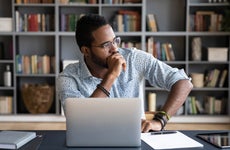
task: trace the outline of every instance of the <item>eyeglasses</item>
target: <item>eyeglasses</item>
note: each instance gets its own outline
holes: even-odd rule
[[[106,50],[110,50],[112,47],[112,45],[117,47],[117,45],[118,47],[121,41],[121,38],[119,37],[115,37],[112,42],[110,41],[104,43],[97,46],[91,46],[93,47],[97,47],[104,48]]]

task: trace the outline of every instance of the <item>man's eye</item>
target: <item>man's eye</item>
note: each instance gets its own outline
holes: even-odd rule
[[[106,43],[102,45],[104,46],[102,47],[108,47],[110,43]]]

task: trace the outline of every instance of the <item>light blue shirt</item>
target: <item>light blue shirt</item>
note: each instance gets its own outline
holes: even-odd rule
[[[129,49],[119,48],[119,53],[123,56],[126,61],[126,71],[122,71],[120,75],[116,80],[112,86],[110,93],[110,97],[123,97],[128,98],[139,97],[143,94],[140,89],[141,83],[144,79],[148,81],[152,86],[162,88],[168,90],[170,90],[173,84],[179,80],[184,79],[189,79],[187,75],[185,74],[184,70],[180,70],[176,68],[173,68],[155,58],[150,54],[140,50],[134,49]],[[97,86],[97,84],[101,83],[102,79],[92,76],[87,67],[83,59],[80,59],[78,63],[68,65],[59,75],[57,79],[57,90],[59,98],[64,106],[65,98],[72,97],[79,97],[77,98],[89,97],[93,93]]]

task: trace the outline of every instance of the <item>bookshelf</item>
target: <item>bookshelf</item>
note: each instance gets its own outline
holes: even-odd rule
[[[124,47],[133,44],[143,50],[148,52],[147,43],[149,38],[153,38],[155,42],[172,44],[172,46],[176,59],[172,61],[164,61],[173,67],[184,68],[187,74],[195,73],[204,73],[205,71],[217,68],[221,70],[225,69],[230,70],[229,57],[229,52],[227,61],[211,62],[207,60],[207,52],[202,53],[202,59],[198,61],[194,61],[192,57],[192,42],[195,37],[200,37],[202,41],[202,51],[209,47],[225,47],[230,48],[230,31],[195,31],[191,30],[191,15],[199,11],[213,11],[220,14],[224,14],[224,10],[230,7],[228,3],[209,3],[209,1],[193,0],[175,0],[171,1],[165,0],[136,0],[135,3],[114,3],[112,4],[105,0],[89,1],[92,3],[66,3],[61,0],[55,0],[48,3],[19,3],[15,0],[8,1],[0,0],[0,17],[11,17],[13,21],[13,30],[9,32],[0,31],[0,43],[4,44],[4,48],[7,52],[4,57],[0,57],[0,71],[3,72],[7,64],[12,68],[12,79],[13,83],[12,87],[3,87],[3,80],[0,80],[0,96],[12,96],[13,100],[12,107],[14,111],[10,114],[1,114],[0,117],[2,121],[15,121],[19,117],[26,121],[49,121],[65,121],[61,114],[60,103],[54,90],[54,101],[49,111],[44,114],[29,114],[22,100],[21,88],[25,83],[38,84],[42,84],[46,83],[55,87],[56,78],[62,69],[62,60],[76,60],[80,54],[76,44],[73,30],[73,24],[70,20],[71,17],[75,19],[83,14],[90,13],[102,14],[113,24],[114,28],[120,28],[115,26],[114,21],[119,11],[137,12],[139,15],[139,28],[134,30],[128,26],[122,30],[115,30],[116,35],[121,37]],[[179,115],[172,118],[171,122],[217,122],[230,122],[230,103],[229,98],[230,93],[229,82],[230,76],[228,72],[227,78],[223,87],[208,87],[194,88],[189,96],[195,96],[201,103],[204,96],[212,96],[226,99],[226,107],[224,112],[220,114],[191,114],[186,111]],[[19,73],[17,69],[17,55],[30,56],[34,55],[41,56],[47,55],[53,58],[52,68],[49,73],[28,73],[30,74]],[[20,14],[27,14],[27,18],[31,14],[37,14],[38,17],[46,14],[50,15],[52,19],[48,19],[49,25],[44,31],[42,27],[29,31],[23,26],[18,26],[17,11]],[[155,92],[157,97],[156,106],[158,107],[164,103],[167,92],[151,86],[145,81],[144,88],[145,110],[148,111],[148,96],[149,92]],[[157,28],[157,32],[148,31],[147,22],[147,14],[154,14]],[[186,102],[183,109],[189,107]],[[1,73],[0,78],[4,78]],[[131,18],[128,14],[126,17]],[[68,19],[71,22],[67,23]]]
[[[9,65],[12,73],[13,75],[14,73],[13,69],[14,65],[14,57],[12,46],[13,42],[13,38],[14,38],[12,33],[11,30],[6,30],[5,32],[1,31],[0,38],[0,73],[1,71],[0,78],[1,78],[0,85],[0,93],[1,105],[4,105],[8,100],[6,99],[11,99],[13,103],[14,102],[13,97],[14,99],[15,91],[15,80],[13,76],[11,77],[12,81],[12,86],[4,86],[4,71],[6,70],[6,66]],[[12,18],[12,14],[11,10],[12,2],[10,1],[5,1],[5,7],[0,6],[1,7],[0,12],[1,15],[0,16],[2,19],[8,18]],[[11,113],[13,108],[10,109],[6,108],[1,109],[0,111],[6,115]],[[0,30],[5,30],[3,29],[2,29]]]
[[[206,72],[212,70],[217,69],[221,72],[226,69],[229,70],[230,67],[229,62],[229,52],[226,54],[228,58],[226,62],[226,60],[220,61],[222,60],[216,61],[209,61],[207,48],[212,47],[226,47],[228,50],[230,46],[229,30],[228,32],[224,32],[219,29],[219,24],[218,23],[214,25],[214,29],[209,29],[206,28],[202,30],[194,30],[190,31],[189,24],[189,20],[187,20],[187,32],[189,33],[188,40],[188,50],[189,48],[188,67],[189,73],[197,72],[207,74]],[[207,101],[206,95],[212,97],[215,99],[213,103],[217,106],[219,104],[215,104],[220,98],[222,104],[221,109],[221,113],[215,112],[216,107],[212,111],[208,110],[207,115],[220,116],[220,117],[225,115],[228,116],[230,111],[229,108],[230,105],[229,100],[229,93],[230,95],[229,86],[229,74],[221,88],[217,85],[212,86],[206,85],[201,88],[194,88],[190,95],[195,97],[201,102]],[[203,12],[211,11],[218,15],[218,17],[225,13],[225,10],[228,9],[229,11],[229,4],[224,2],[222,3],[206,3],[199,1],[189,1],[188,6],[188,12],[190,16],[195,14],[200,11]],[[192,58],[192,41],[195,37],[200,37],[202,42],[202,55],[201,60],[195,61]],[[215,57],[221,57],[219,55]],[[208,32],[207,30],[212,30]],[[211,15],[214,16],[216,15]],[[204,23],[205,25],[205,20]]]
[[[208,54],[207,49],[210,47],[225,47],[229,50],[229,31],[221,31],[217,29],[213,31],[208,31],[207,29],[199,30],[191,29],[191,25],[192,23],[194,29],[196,27],[193,19],[195,15],[198,11],[203,12],[209,12],[211,11],[217,14],[224,14],[224,10],[229,8],[229,4],[225,2],[219,3],[210,3],[209,1],[193,0],[189,0],[185,1],[181,0],[170,2],[166,1],[146,1],[148,4],[146,9],[146,13],[154,14],[157,24],[158,32],[146,32],[145,35],[147,41],[150,37],[154,37],[154,41],[160,41],[161,43],[168,42],[172,43],[176,58],[176,61],[164,61],[172,66],[175,66],[179,68],[184,68],[186,72],[190,75],[193,73],[201,73],[205,75],[207,71],[218,69],[222,72],[225,69],[229,70],[229,60],[219,61],[208,61]],[[192,119],[201,121],[202,120],[208,121],[211,117],[214,120],[218,118],[224,118],[221,120],[228,120],[229,114],[229,74],[225,81],[223,87],[219,87],[215,86],[211,87],[207,86],[201,87],[194,87],[188,98],[195,97],[202,106],[208,109],[205,103],[206,100],[206,96],[214,97],[216,99],[220,99],[224,106],[222,106],[221,110],[225,110],[221,112],[221,113],[214,109],[214,108],[204,113],[195,113],[188,111],[191,104],[188,102],[191,100],[187,100],[183,107],[178,116],[174,117],[175,120],[184,118],[184,121]],[[158,107],[163,104],[163,100],[167,92],[150,86],[146,82],[146,86],[145,90],[147,99],[150,92],[156,93],[157,100],[156,105]],[[202,43],[201,47],[202,53],[202,58],[199,60],[194,60],[192,54],[193,44],[193,39],[197,37],[201,38]],[[215,100],[210,100],[210,103],[215,103]],[[172,8],[181,8],[176,11]],[[162,98],[162,102],[157,101]],[[229,57],[229,53],[225,54],[230,58]],[[209,104],[209,108],[213,105]],[[164,9],[164,12],[160,11]],[[181,115],[181,111],[183,112]]]

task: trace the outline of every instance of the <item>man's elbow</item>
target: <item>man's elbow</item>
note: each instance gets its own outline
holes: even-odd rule
[[[182,86],[185,90],[186,88],[189,93],[193,88],[193,85],[191,81],[189,80],[183,80],[183,86]]]
[[[192,82],[191,81],[186,79],[182,79],[182,80],[177,81],[175,85],[174,84],[174,88],[178,89],[182,89],[185,90],[185,89],[190,92],[192,90],[193,86]]]

